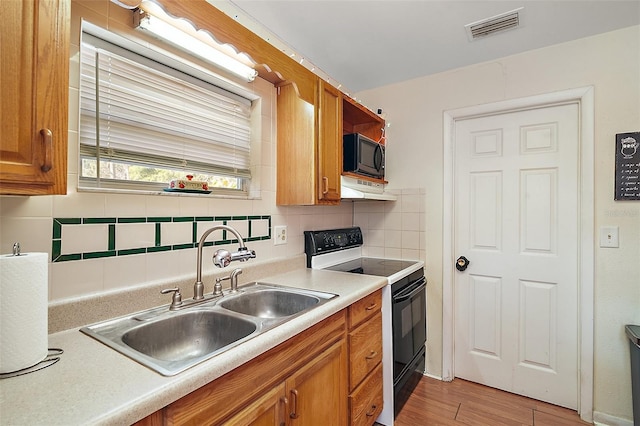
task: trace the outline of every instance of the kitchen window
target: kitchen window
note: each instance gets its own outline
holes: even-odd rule
[[[184,179],[186,175],[193,175],[193,180],[206,181],[214,192],[225,193],[246,194],[250,177],[252,101],[217,85],[215,76],[196,66],[191,69],[186,61],[162,54],[128,41],[125,47],[83,31],[80,53],[80,188],[109,188],[139,190],[163,190],[172,179]],[[151,53],[144,55],[134,50]]]

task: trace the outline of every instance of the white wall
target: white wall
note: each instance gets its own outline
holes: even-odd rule
[[[613,200],[615,134],[640,130],[640,27],[636,26],[493,61],[420,78],[360,93],[359,97],[369,104],[384,109],[388,122],[387,173],[391,188],[422,186],[426,188],[425,240],[428,287],[428,317],[427,372],[437,376],[442,374],[442,254],[443,232],[443,111],[580,87],[595,86],[595,206],[596,230],[602,226],[620,226],[620,249],[596,248],[595,282],[595,333],[594,410],[617,418],[632,419],[632,411],[628,341],[624,334],[624,324],[640,322],[640,201],[617,202]]]
[[[142,36],[131,28],[132,13],[107,0],[73,0],[72,4],[71,45],[70,53],[68,194],[63,196],[0,196],[0,253],[10,253],[13,241],[20,241],[24,252],[48,252],[51,258],[53,218],[105,218],[204,216],[271,216],[271,225],[288,225],[288,244],[274,246],[273,239],[248,243],[248,247],[256,251],[257,257],[252,263],[284,258],[304,253],[303,230],[344,227],[352,224],[352,203],[345,203],[339,206],[279,207],[275,205],[275,111],[275,90],[270,83],[260,79],[244,86],[263,96],[261,119],[256,125],[260,138],[256,152],[260,154],[252,161],[252,172],[255,179],[260,181],[261,189],[259,199],[232,199],[166,194],[144,195],[98,192],[77,192],[78,173],[79,65],[78,61],[80,26],[81,19],[134,39]],[[188,276],[195,277],[196,249],[182,249],[150,254],[141,254],[49,263],[49,301],[56,301],[136,287],[150,282],[171,281]],[[63,250],[67,247],[93,247],[93,251],[105,250],[104,241],[92,241],[101,231],[94,228],[80,233],[76,225],[72,236],[63,228]],[[203,266],[203,274],[212,273],[215,268],[209,260],[214,248],[206,248]],[[190,241],[189,226],[181,230]],[[181,236],[172,236],[179,242]]]

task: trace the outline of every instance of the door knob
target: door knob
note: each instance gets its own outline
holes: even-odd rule
[[[466,257],[462,256],[461,256],[457,259],[456,264],[456,268],[458,271],[462,271],[466,270],[470,262]]]

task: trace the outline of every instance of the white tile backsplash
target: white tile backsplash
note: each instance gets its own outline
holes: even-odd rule
[[[161,245],[165,246],[168,245],[178,245],[192,242],[192,226],[193,222],[170,222],[168,223],[161,223]]]
[[[396,202],[354,202],[354,214],[353,221],[355,225],[362,228],[364,236],[363,252],[366,256],[425,260],[426,233],[424,232],[425,212],[425,190],[421,188],[409,188],[394,191],[398,198]]]
[[[372,212],[368,214],[368,229],[375,230],[385,230],[385,214],[381,212]]]
[[[107,195],[104,193],[82,192],[74,191],[62,197],[56,196],[53,197],[53,217],[106,217],[106,212],[105,206]]]
[[[116,226],[115,231],[116,250],[132,249],[146,247],[153,247],[155,243],[155,223],[121,223]]]
[[[246,220],[231,220],[233,221],[228,221],[228,226],[230,226],[239,232],[242,237],[249,236],[248,221]],[[227,233],[227,239],[231,240],[232,239],[236,239],[234,235],[232,233],[228,232]]]
[[[395,230],[384,230],[384,244],[385,248],[402,248],[402,235],[401,231]]]
[[[383,229],[388,230],[395,230],[400,231],[402,228],[402,223],[403,217],[401,213],[389,213],[385,215]]]
[[[109,250],[109,224],[83,224],[81,225],[66,225],[62,226],[62,239],[61,254],[69,254],[89,252],[100,252]]]
[[[103,278],[104,282],[104,290],[108,291],[130,287],[132,287],[139,283],[146,281],[146,263],[144,254],[119,257],[104,258],[104,265],[105,269]]]
[[[420,231],[420,213],[406,213],[402,212],[402,224],[401,229],[404,231]]]
[[[104,291],[104,259],[89,259],[81,261],[54,263],[50,264],[50,276],[49,280],[50,296],[50,300],[56,300],[98,293]]]
[[[8,254],[12,253],[13,245],[16,242],[20,243],[22,253],[32,252],[51,253],[52,223],[51,218],[8,217],[2,216],[0,219],[0,232],[1,238],[0,254]]]
[[[46,197],[36,196],[32,197],[16,196],[5,196],[0,198],[0,217],[5,218],[9,217],[20,218],[30,217],[33,218],[38,217],[49,218],[52,216],[53,206],[53,197]]]
[[[251,237],[268,236],[270,231],[269,226],[269,221],[266,219],[262,219],[258,220],[251,220]],[[295,228],[294,224],[290,222],[288,225],[291,228]]]
[[[401,231],[401,243],[400,247],[403,249],[411,249],[418,250],[420,245],[419,241],[420,233],[419,231]]]
[[[111,194],[106,198],[105,209],[105,216],[110,217],[146,217],[147,215],[144,197],[137,196],[132,194]]]

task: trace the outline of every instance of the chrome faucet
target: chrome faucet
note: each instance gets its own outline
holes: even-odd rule
[[[197,249],[197,273],[196,280],[194,284],[194,300],[202,300],[204,297],[204,285],[202,282],[202,251],[205,240],[214,230],[225,230],[230,232],[235,236],[238,241],[240,246],[237,252],[232,253],[224,249],[220,249],[215,252],[213,256],[213,261],[216,266],[221,268],[227,266],[233,261],[245,261],[256,256],[255,251],[248,249],[245,245],[243,240],[238,231],[231,227],[226,225],[217,225],[204,232],[199,241]],[[233,271],[230,277],[232,285],[232,291],[234,282],[237,289],[237,276],[241,271],[239,272]]]

